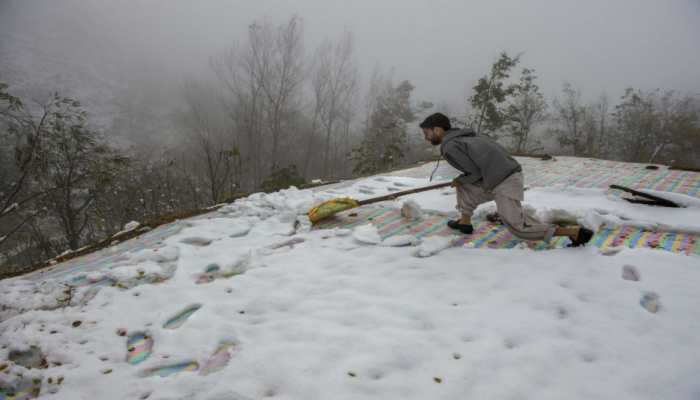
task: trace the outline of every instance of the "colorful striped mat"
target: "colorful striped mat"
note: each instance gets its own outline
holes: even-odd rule
[[[411,220],[402,217],[398,209],[379,206],[370,207],[366,206],[343,212],[314,225],[314,229],[344,228],[349,229],[368,223],[376,226],[382,239],[397,235],[413,235],[418,238],[436,235],[455,235],[455,231],[446,226],[447,216],[435,213],[425,213],[421,219]],[[687,255],[700,255],[700,239],[695,235],[662,231],[654,232],[626,226],[615,228],[603,228],[596,233],[591,242],[600,249],[622,246],[630,248],[646,248],[659,249]],[[542,250],[566,247],[571,241],[565,237],[556,237],[548,243],[542,241],[534,242],[523,241],[514,236],[504,225],[481,222],[475,226],[474,234],[462,236],[454,245],[479,248],[508,249],[523,245],[535,250]]]
[[[47,268],[25,275],[23,279],[42,281],[48,279],[61,279],[72,278],[76,272],[85,273],[102,270],[106,267],[111,266],[125,259],[126,253],[133,252],[144,249],[151,249],[161,247],[160,242],[169,237],[181,231],[185,227],[181,221],[178,221],[158,227],[135,238],[125,241],[98,251],[63,262],[55,266]]]
[[[546,161],[534,159],[518,159],[523,165],[526,185],[530,187],[540,187],[563,186],[581,188],[608,188],[612,183],[636,189],[645,189],[678,193],[700,198],[700,173],[690,171],[672,170],[664,166],[657,166],[657,169],[647,169],[648,165],[642,164],[592,159],[579,159],[563,157],[555,161]],[[617,191],[610,191],[611,196],[620,196],[623,192]]]

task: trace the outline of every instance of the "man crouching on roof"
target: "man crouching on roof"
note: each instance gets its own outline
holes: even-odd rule
[[[582,226],[564,227],[543,223],[523,211],[521,203],[524,198],[524,182],[521,165],[500,145],[486,136],[478,135],[470,130],[453,129],[447,116],[437,112],[429,116],[420,124],[426,140],[435,146],[440,145],[441,156],[453,167],[463,173],[452,181],[457,193],[457,208],[461,214],[461,219],[448,221],[448,226],[465,234],[472,234],[471,216],[479,204],[495,200],[500,218],[512,233],[520,239],[531,241],[543,240],[547,242],[554,236],[568,236],[572,242],[572,246],[584,245],[591,240],[594,232]]]

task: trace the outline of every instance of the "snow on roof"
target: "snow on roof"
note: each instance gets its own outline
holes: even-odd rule
[[[450,236],[425,234],[419,223],[403,231],[399,222],[349,225],[312,230],[303,214],[313,203],[344,195],[362,199],[426,185],[432,165],[308,190],[291,189],[269,194],[256,194],[206,215],[160,227],[138,238],[56,266],[51,271],[0,281],[3,309],[0,315],[0,359],[12,359],[0,373],[0,386],[20,390],[37,385],[57,399],[249,399],[265,397],[293,399],[549,398],[692,399],[700,390],[695,374],[700,366],[700,322],[698,318],[700,269],[693,232],[700,232],[700,174],[639,165],[569,157],[546,161],[522,158],[526,181],[525,205],[543,221],[574,220],[592,228],[618,232],[597,245],[537,251],[525,246],[490,245],[508,241],[484,238],[480,245],[456,246]],[[392,210],[411,199],[425,215],[445,217],[456,211],[453,189],[415,194],[380,206]],[[673,209],[631,204],[605,188],[612,183],[663,193],[671,192],[686,208]],[[450,179],[457,173],[442,162],[437,179]],[[488,203],[476,210],[475,221],[496,208]],[[623,236],[624,229],[638,229],[640,237]],[[29,360],[44,360],[28,370]]]

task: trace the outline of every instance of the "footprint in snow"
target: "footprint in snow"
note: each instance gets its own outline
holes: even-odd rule
[[[569,314],[569,312],[566,308],[562,306],[558,306],[556,309],[556,315],[558,319],[562,319],[562,320],[567,318]]]
[[[660,307],[659,300],[659,295],[654,292],[646,292],[640,300],[640,305],[650,313],[657,313]]]
[[[154,343],[152,337],[147,332],[136,332],[128,336],[127,343],[127,363],[134,365],[139,364],[151,355]]]
[[[42,369],[47,367],[47,361],[41,349],[35,346],[32,346],[27,350],[22,351],[16,350],[9,351],[8,360],[16,364],[29,369],[35,368],[38,369]]]
[[[277,243],[268,246],[266,247],[273,250],[278,249],[284,247],[294,248],[295,245],[298,244],[305,242],[305,238],[296,237],[294,238]]]
[[[139,376],[144,377],[154,377],[152,376],[166,377],[177,374],[184,371],[197,371],[199,368],[199,364],[195,361],[186,361],[180,363],[169,365],[150,368],[143,370],[139,373]]]
[[[605,256],[612,256],[616,255],[622,251],[625,248],[621,246],[617,246],[615,247],[611,247],[603,248],[599,249],[600,254],[604,255]]]
[[[18,380],[12,383],[4,382],[0,385],[0,391],[1,399],[32,399],[37,398],[42,390],[42,383],[41,379],[32,379],[24,377],[20,377]]]
[[[204,272],[196,277],[196,284],[208,283],[214,281],[220,273],[221,268],[217,263],[213,263],[206,266]]]
[[[233,228],[232,232],[229,235],[229,237],[234,238],[242,237],[247,235],[250,232],[251,228],[250,226],[238,226],[234,228]]]
[[[214,395],[203,400],[252,400],[252,398],[248,397],[232,391],[227,391],[214,394]]]
[[[190,237],[180,240],[180,242],[183,243],[195,246],[204,247],[209,245],[212,243],[213,239],[201,237]]]
[[[202,307],[202,304],[193,304],[185,308],[166,321],[163,326],[164,329],[176,329],[180,327],[198,310]]]
[[[622,271],[622,277],[624,280],[635,281],[639,281],[641,278],[640,274],[637,269],[633,266],[629,265],[624,265]]]
[[[209,283],[217,279],[221,279],[233,277],[233,276],[242,274],[251,267],[251,252],[246,255],[238,258],[229,263],[225,264],[223,267],[216,263],[212,263],[206,266],[204,272],[195,275],[195,280],[197,284]]]
[[[205,376],[219,371],[223,369],[228,363],[231,358],[231,355],[234,347],[234,343],[221,343],[217,348],[211,356],[207,359],[199,372],[199,375]]]

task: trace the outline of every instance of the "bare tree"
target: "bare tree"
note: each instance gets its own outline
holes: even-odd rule
[[[564,95],[562,100],[555,98],[553,101],[553,118],[555,125],[551,132],[556,136],[561,146],[568,147],[574,156],[579,156],[587,154],[588,150],[587,146],[588,142],[587,133],[584,128],[586,117],[588,110],[586,106],[581,103],[581,91],[576,89],[569,83],[565,83],[562,90]]]
[[[258,77],[262,72],[257,70],[259,63],[256,58],[258,44],[251,39],[248,43],[249,47],[242,48],[238,45],[234,45],[227,53],[211,60],[211,64],[219,80],[227,90],[228,96],[223,99],[227,114],[234,127],[235,132],[244,132],[245,139],[241,147],[247,169],[249,180],[245,182],[247,187],[256,187],[260,184],[262,177],[262,147],[264,143],[264,138],[262,134],[263,115],[262,92]],[[248,31],[251,38],[255,26],[251,26]]]
[[[613,115],[616,131],[616,143],[623,159],[631,161],[650,162],[657,160],[664,160],[668,161],[681,160],[692,163],[700,161],[691,159],[698,154],[687,150],[700,142],[698,138],[700,134],[700,101],[697,96],[686,95],[682,96],[673,91],[662,92],[658,90],[649,91],[635,90],[630,88],[625,91],[620,104],[616,105]]]
[[[211,203],[218,203],[231,194],[226,192],[232,187],[232,181],[235,175],[236,160],[240,155],[239,151],[234,142],[234,136],[223,119],[224,114],[220,107],[220,102],[211,94],[216,92],[213,88],[204,86],[193,81],[187,81],[184,86],[186,109],[183,115],[183,123],[187,130],[188,135],[194,146],[196,157],[206,180]]]
[[[406,156],[408,140],[408,124],[416,120],[415,111],[411,104],[410,95],[414,88],[410,82],[405,80],[395,86],[390,78],[385,78],[378,73],[373,76],[369,93],[377,96],[373,99],[368,97],[366,107],[369,112],[368,119],[366,123],[367,129],[361,144],[353,150],[353,158],[355,162],[354,172],[361,173],[375,173],[401,164]]]
[[[95,200],[118,172],[125,158],[101,141],[98,135],[87,125],[87,114],[78,101],[55,93],[30,111],[19,107],[14,107],[15,114],[9,115],[4,111],[11,134],[15,137],[16,180],[11,183],[10,188],[3,197],[2,215],[6,217],[16,213],[22,214],[21,223],[9,232],[14,234],[24,223],[34,227],[47,226],[47,238],[57,237],[56,228],[62,233],[61,237],[73,250],[79,246],[92,219],[90,213],[94,208]],[[31,219],[42,216],[42,224],[33,223]]]
[[[354,60],[352,35],[346,31],[339,41],[334,44],[328,40],[321,44],[316,52],[315,65],[312,81],[314,100],[314,112],[312,128],[312,134],[315,134],[315,129],[319,124],[325,131],[322,173],[327,176],[337,169],[339,148],[343,143],[347,144],[354,97],[357,85],[357,68]],[[332,143],[334,143],[333,154],[331,154]]]
[[[342,137],[341,158],[336,153],[336,173],[341,177],[351,176],[353,168],[352,164],[345,161],[351,158],[353,145],[352,138],[352,129],[351,127],[356,114],[355,103],[356,99],[356,95],[348,96],[347,103],[343,108],[343,112],[341,116]]]
[[[14,162],[3,165],[3,178],[0,184],[0,220],[11,221],[2,225],[8,229],[0,229],[0,244],[17,232],[39,215],[41,207],[37,206],[49,195],[55,195],[63,188],[51,178],[60,173],[51,163],[58,159],[55,155],[61,154],[63,139],[70,135],[81,136],[85,131],[85,113],[79,102],[73,99],[53,94],[45,101],[30,108],[26,107],[20,99],[7,93],[7,85],[0,83],[0,101],[5,104],[0,110],[0,142],[4,143],[2,154],[8,150],[14,155]],[[64,224],[65,233],[76,231]],[[69,177],[69,181],[78,180],[74,174]],[[91,134],[85,144],[90,145]]]
[[[320,62],[322,53],[327,51],[327,42],[325,42],[316,51],[311,79],[311,93],[312,97],[311,114],[311,120],[303,163],[302,175],[307,176],[309,168],[311,164],[313,156],[319,154],[315,150],[322,144],[317,137],[317,133],[321,124],[322,115],[327,106],[329,99],[327,95],[328,91],[328,86],[330,82],[327,71]]]
[[[696,151],[689,151],[689,149],[696,149],[700,148],[700,95],[687,95],[677,98],[672,109],[669,120],[668,127],[670,134],[671,142],[660,155],[662,159],[677,166],[687,168],[700,169],[700,152]]]
[[[700,97],[688,95],[680,95],[673,91],[666,91],[656,102],[660,128],[654,151],[649,159],[649,163],[663,157],[666,161],[682,160],[687,148],[697,148],[697,146],[690,146],[685,148],[680,144],[687,143],[700,142]]]
[[[297,17],[292,17],[286,26],[278,26],[273,54],[271,79],[261,81],[261,85],[271,107],[268,111],[269,121],[271,125],[272,143],[271,157],[273,170],[280,165],[279,157],[280,139],[286,126],[285,122],[298,106],[297,102],[304,76],[303,30],[301,20]]]
[[[623,155],[623,159],[630,161],[640,161],[651,157],[660,133],[660,124],[655,112],[655,101],[656,91],[649,93],[628,88],[621,99],[621,103],[615,106],[614,117],[616,125],[618,146]]]
[[[269,21],[255,22],[249,26],[247,42],[243,46],[235,45],[226,55],[212,60],[212,65],[220,81],[224,83],[229,93],[226,103],[229,116],[236,126],[236,132],[246,132],[246,142],[243,151],[246,155],[246,163],[252,164],[253,186],[258,188],[264,175],[281,164],[283,142],[285,130],[295,127],[300,107],[299,98],[304,78],[303,30],[301,18],[293,17],[284,25],[275,27]]]
[[[0,244],[18,231],[35,216],[35,213],[26,211],[24,206],[49,192],[36,190],[31,184],[36,172],[37,157],[42,139],[46,132],[46,126],[52,110],[51,104],[47,104],[42,109],[42,113],[36,117],[26,110],[20,98],[14,96],[7,92],[8,85],[0,82],[0,155],[3,167],[0,171],[0,221],[4,221],[3,225],[8,228],[0,230]]]
[[[17,139],[13,134],[17,129],[20,122],[17,115],[21,111],[23,106],[21,100],[7,92],[7,85],[0,81],[0,100],[2,107],[0,111],[0,162],[2,166],[0,170],[0,217],[3,227],[0,231],[0,245],[18,231],[29,220],[22,218],[15,218],[11,215],[19,210],[19,199],[24,193],[29,172],[28,165],[31,161],[33,150],[25,155],[18,151]]]
[[[387,74],[383,73],[379,65],[375,65],[369,83],[369,87],[364,97],[363,110],[363,136],[366,138],[370,133],[372,127],[371,124],[371,118],[377,107],[380,97],[381,92],[387,90],[387,88],[391,86],[393,71]]]
[[[77,249],[84,238],[83,234],[91,221],[91,212],[94,207],[95,201],[114,178],[125,159],[108,146],[91,130],[86,125],[86,114],[73,103],[64,109],[51,120],[49,125],[51,132],[46,141],[47,148],[41,155],[42,172],[39,176],[40,186],[55,190],[55,196],[43,199],[42,204],[49,211],[48,215],[57,220],[71,249]]]
[[[596,140],[595,149],[596,147],[595,155],[599,157],[606,157],[607,153],[609,140],[608,136],[609,132],[608,122],[609,112],[609,101],[606,93],[602,93],[597,102],[593,104],[591,108],[593,111],[592,113],[595,120]]]

